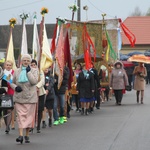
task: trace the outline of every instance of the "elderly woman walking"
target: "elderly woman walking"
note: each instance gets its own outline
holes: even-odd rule
[[[13,84],[12,82],[11,87],[15,90],[14,95],[14,100],[16,109],[18,126],[19,128],[19,136],[16,140],[16,142],[24,143],[23,142],[23,129],[26,129],[26,134],[24,138],[25,139],[25,143],[30,143],[29,137],[29,133],[30,127],[31,129],[33,125],[33,121],[35,117],[36,105],[38,100],[36,84],[38,83],[38,70],[33,68],[30,68],[31,58],[32,57],[28,54],[24,54],[21,59],[22,66],[15,71],[13,79]]]
[[[123,96],[123,89],[125,89],[125,86],[128,85],[128,78],[125,71],[123,67],[123,64],[119,61],[117,61],[114,65],[114,69],[113,69],[111,74],[110,77],[110,88],[111,86],[114,91],[115,99],[116,99],[116,103],[117,105],[121,105],[121,103]]]
[[[136,90],[137,99],[137,103],[139,103],[139,96],[141,90],[141,104],[143,104],[144,91],[145,87],[145,79],[147,75],[147,73],[146,66],[145,68],[143,63],[139,63],[139,65],[135,67],[134,71],[133,72],[134,76],[135,74],[134,86],[134,90]]]

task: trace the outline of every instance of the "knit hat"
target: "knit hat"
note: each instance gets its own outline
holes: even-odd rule
[[[23,54],[21,58],[21,61],[25,58],[31,59],[29,60],[32,61],[32,59],[30,55],[28,54]]]

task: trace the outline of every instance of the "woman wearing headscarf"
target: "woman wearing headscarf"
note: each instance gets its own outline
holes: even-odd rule
[[[33,68],[30,68],[31,58],[32,57],[28,54],[24,54],[21,59],[21,68],[19,68],[15,71],[13,79],[13,83],[11,85],[15,92],[14,93],[14,100],[16,109],[18,126],[19,128],[19,136],[16,140],[16,142],[24,143],[23,142],[23,129],[26,129],[25,138],[24,136],[25,142],[26,143],[30,143],[29,136],[29,131],[33,126],[33,121],[35,118],[36,105],[38,100],[37,91],[36,84],[37,86],[38,80],[38,70]]]
[[[123,64],[119,61],[117,61],[114,65],[114,67],[111,73],[110,78],[110,87],[114,90],[115,100],[116,98],[116,103],[117,105],[121,105],[121,103],[123,96],[123,89],[125,89],[125,86],[128,85],[128,78],[125,71],[123,67]]]
[[[139,97],[141,91],[141,104],[143,104],[144,91],[145,87],[145,79],[147,75],[147,73],[146,66],[145,68],[143,63],[139,63],[139,65],[135,67],[134,71],[133,72],[134,76],[135,74],[134,86],[134,90],[136,90],[137,102],[138,104],[139,102]]]
[[[94,78],[93,74],[86,69],[85,65],[83,65],[83,68],[81,73],[79,73],[79,76],[77,80],[77,89],[79,93],[79,96],[81,104],[82,109],[81,111],[81,115],[84,115],[84,108],[85,106],[83,105],[87,105],[86,106],[85,114],[88,115],[89,107],[90,102],[93,101],[94,93],[94,88],[95,90],[94,83]]]
[[[10,86],[10,85],[12,82],[13,78],[14,70],[12,70],[13,64],[13,62],[9,60],[8,59],[5,63],[4,67],[5,67],[4,71],[4,75],[2,79],[2,86],[5,87],[3,86],[7,87],[6,94],[12,96],[13,96],[14,92],[14,91]],[[8,134],[10,130],[10,126],[12,118],[12,117],[11,113],[15,113],[11,110],[13,109],[6,109],[8,110],[3,110],[3,115],[7,117],[4,117],[4,121],[6,126],[6,131],[5,129],[6,134]]]

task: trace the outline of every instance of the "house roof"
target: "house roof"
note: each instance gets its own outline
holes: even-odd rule
[[[10,30],[10,26],[8,25],[4,25],[0,26],[0,48],[6,49],[8,44]],[[15,28],[13,30],[13,40],[14,48],[19,48],[19,50],[21,46],[22,32],[22,25],[15,25]],[[32,48],[33,34],[33,25],[27,24],[26,26],[27,34],[27,38],[28,48]],[[47,34],[48,39],[51,39],[52,38],[55,26],[55,24],[46,24],[46,28]],[[37,25],[38,31],[40,30],[40,25]]]
[[[136,38],[136,43],[134,44],[150,44],[150,16],[137,16],[135,17],[127,17],[125,21],[123,22],[130,31],[134,34]],[[122,33],[122,40],[123,44],[130,44],[129,40],[127,38],[123,32]]]

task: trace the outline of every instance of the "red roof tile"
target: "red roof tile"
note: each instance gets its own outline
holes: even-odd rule
[[[123,22],[131,32],[135,35],[136,39],[136,43],[134,44],[150,44],[150,16],[139,16],[135,17],[131,17],[125,18],[127,19]],[[122,33],[122,40],[123,44],[130,44],[129,40],[127,38],[123,32]]]

